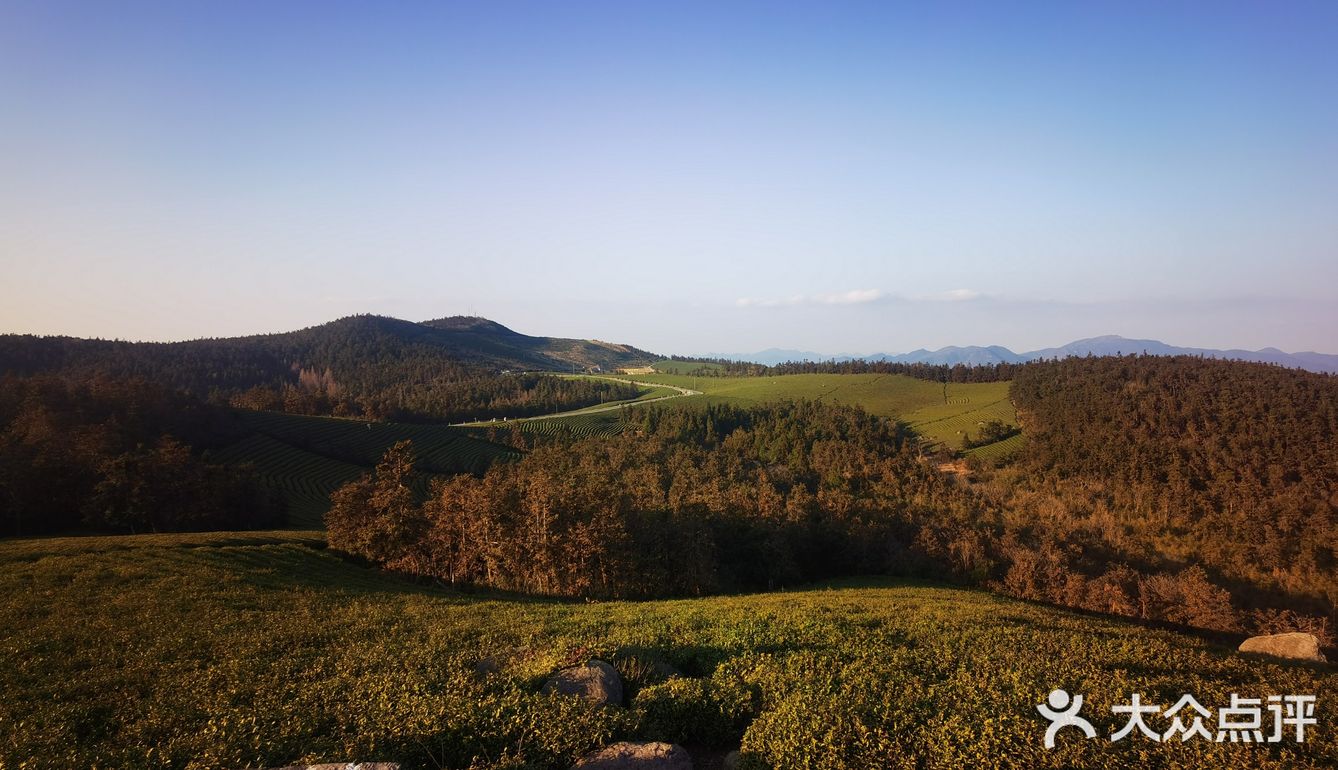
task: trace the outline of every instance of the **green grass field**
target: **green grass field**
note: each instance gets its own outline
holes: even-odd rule
[[[305,761],[399,760],[411,768],[567,768],[578,755],[622,737],[681,741],[700,758],[740,746],[756,767],[793,768],[1314,768],[1338,766],[1338,750],[1330,720],[1338,679],[1329,669],[1248,659],[1200,638],[1023,603],[972,590],[882,581],[767,594],[649,602],[574,603],[469,595],[416,585],[344,561],[324,550],[317,534],[271,532],[38,539],[0,544],[0,768],[268,768]],[[1186,692],[1213,709],[1231,695],[1315,694],[1321,706],[1307,742],[1260,745],[1105,738],[1123,724],[1109,710],[1135,691],[1164,708]],[[626,706],[600,708],[538,690],[555,668],[592,657],[610,660],[626,675],[630,696]],[[1041,746],[1045,723],[1033,708],[1056,686],[1082,694],[1101,739],[1084,742],[1068,730],[1052,752]],[[684,675],[666,681],[653,664],[666,661]],[[486,657],[499,671],[478,675],[473,665]]]
[[[696,377],[680,374],[637,375],[635,379],[703,391],[703,396],[676,399],[669,403],[680,406],[707,403],[730,403],[744,406],[786,399],[820,400],[861,406],[872,413],[904,420],[930,441],[954,450],[960,449],[967,434],[975,434],[982,422],[997,418],[1006,424],[1016,424],[1016,415],[1008,396],[1009,382],[948,384],[946,390],[942,384],[900,375],[864,374],[803,374],[757,377]]]

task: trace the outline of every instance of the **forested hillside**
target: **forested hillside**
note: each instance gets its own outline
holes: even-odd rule
[[[398,420],[464,420],[500,416],[530,416],[635,396],[635,388],[610,382],[554,379],[531,374],[498,375],[501,370],[583,370],[595,366],[607,368],[653,360],[653,356],[630,347],[587,341],[522,335],[493,322],[475,318],[448,318],[421,324],[378,316],[355,316],[307,329],[281,334],[172,343],[143,343],[18,335],[0,335],[0,374],[58,374],[75,379],[140,377],[214,403],[254,409]]]
[[[1012,390],[1027,441],[1015,467],[1001,471],[1004,504],[1032,523],[1025,541],[1045,552],[1036,569],[1055,573],[1071,568],[1090,573],[1101,565],[1127,564],[1142,570],[1166,570],[1198,564],[1247,606],[1287,597],[1287,604],[1330,614],[1338,597],[1334,568],[1338,535],[1338,378],[1264,365],[1196,358],[1142,357],[1075,358],[1021,367]],[[1056,597],[1055,589],[1036,589],[1038,594]],[[1018,574],[1018,589],[1033,581]]]
[[[771,588],[840,575],[877,573],[924,576],[986,585],[1013,595],[1102,612],[1231,632],[1304,629],[1328,640],[1335,606],[1335,379],[1264,366],[1195,359],[1070,359],[1023,367],[1013,393],[1026,418],[1025,448],[1012,464],[963,476],[939,472],[903,424],[852,407],[810,402],[629,410],[622,434],[541,446],[517,463],[493,467],[483,478],[457,477],[438,485],[423,506],[403,494],[411,474],[412,446],[397,446],[375,476],[341,490],[329,518],[331,545],[398,569],[462,583],[565,596],[651,596]]]
[[[97,380],[75,383],[53,377],[18,378],[7,376],[0,378],[0,535],[18,535],[79,529],[116,532],[240,529],[277,526],[283,522],[283,506],[250,466],[213,464],[202,459],[200,450],[221,446],[243,435],[227,414],[187,396],[144,381]]]

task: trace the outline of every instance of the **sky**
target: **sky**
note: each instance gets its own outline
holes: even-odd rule
[[[0,331],[162,340],[291,330],[362,312],[419,320],[459,314],[484,315],[525,333],[613,340],[668,354],[739,353],[777,347],[850,355],[982,343],[1027,350],[1109,333],[1190,346],[1338,351],[1338,3],[1326,2],[910,3],[660,2],[86,2],[8,0],[0,5]]]

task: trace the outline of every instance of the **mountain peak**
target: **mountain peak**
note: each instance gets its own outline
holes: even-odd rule
[[[525,336],[499,323],[483,317],[477,316],[458,315],[440,318],[423,322],[422,325],[441,330],[512,336]]]

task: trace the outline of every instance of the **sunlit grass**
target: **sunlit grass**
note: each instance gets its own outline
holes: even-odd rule
[[[775,768],[913,767],[1332,767],[1338,760],[1327,718],[1338,681],[1326,670],[1248,660],[1201,639],[1009,600],[979,591],[885,581],[849,581],[824,589],[654,602],[565,603],[460,593],[412,584],[349,563],[324,549],[316,533],[227,533],[108,538],[55,538],[0,543],[0,696],[0,767],[276,767],[301,760],[396,759],[411,767],[505,767],[566,767],[578,755],[614,738],[669,737],[695,745],[737,746]],[[1231,692],[1253,695],[1312,693],[1319,696],[1321,722],[1308,743],[1261,746],[1063,740],[1058,750],[1045,752],[1036,704],[1055,686],[1086,694],[1088,716],[1105,735],[1118,727],[1108,708],[1136,691],[1163,705],[1187,691],[1207,704],[1227,703]],[[611,660],[630,676],[631,708],[600,709],[538,693],[543,678],[557,667],[593,656]],[[670,663],[696,683],[660,686],[646,673],[654,660]],[[485,656],[499,663],[500,673],[481,679],[472,666]]]

